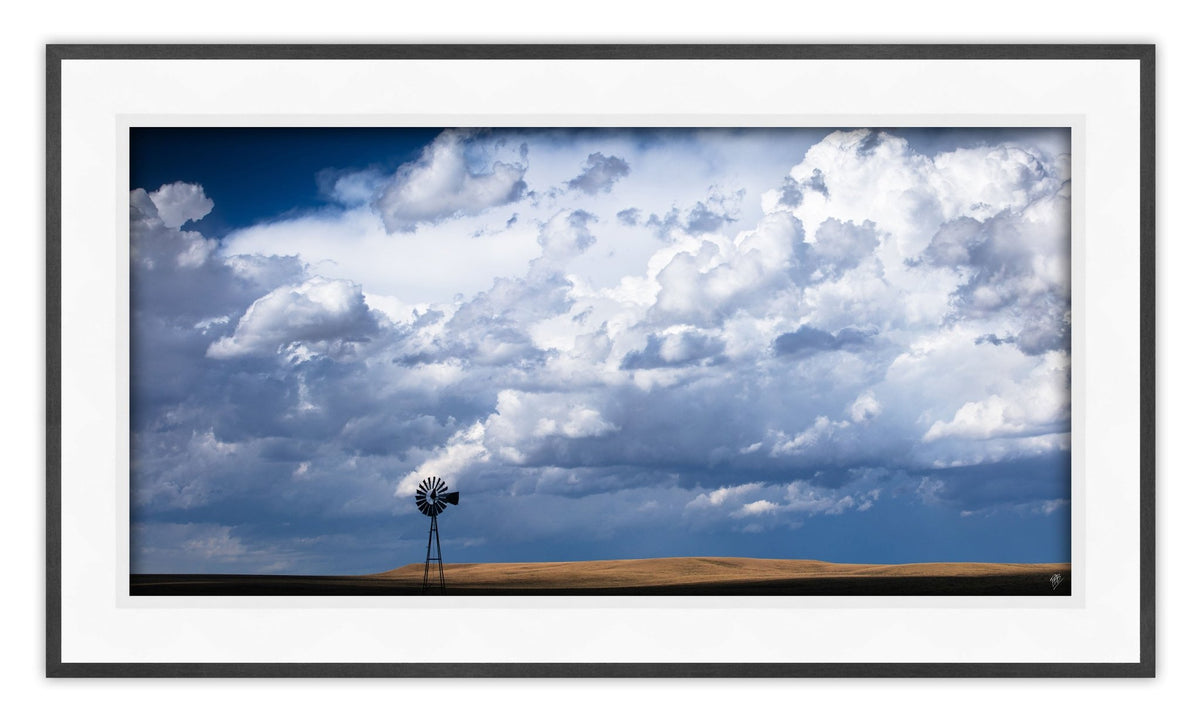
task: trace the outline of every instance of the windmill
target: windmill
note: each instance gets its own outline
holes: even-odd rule
[[[441,591],[445,591],[445,584],[437,520],[438,515],[450,504],[457,505],[459,501],[459,492],[448,492],[446,484],[438,477],[428,477],[419,484],[415,497],[416,505],[421,512],[430,518],[430,526],[422,591],[423,593],[435,586]],[[437,580],[431,580],[431,567],[436,562]]]

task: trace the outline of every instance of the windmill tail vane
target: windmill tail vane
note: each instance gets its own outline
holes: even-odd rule
[[[459,492],[449,492],[445,483],[439,477],[428,477],[419,484],[415,497],[416,505],[421,512],[430,518],[430,524],[422,589],[423,593],[435,588],[439,591],[445,591],[445,581],[437,518],[450,505],[459,505]]]

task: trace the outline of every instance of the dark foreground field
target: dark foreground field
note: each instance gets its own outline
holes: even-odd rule
[[[453,595],[689,595],[910,596],[949,595],[1062,596],[1071,594],[1070,564],[939,563],[894,565],[837,564],[808,560],[773,560],[740,558],[690,557],[684,558],[545,563],[451,564],[445,567],[446,593]],[[237,596],[311,596],[420,595],[424,564],[413,564],[378,574],[359,576],[206,575],[130,575],[130,594],[136,596],[222,595]]]

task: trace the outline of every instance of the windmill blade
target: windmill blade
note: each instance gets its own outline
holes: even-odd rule
[[[420,481],[414,496],[415,503],[420,511],[427,516],[434,517],[443,512],[448,504],[459,505],[459,492],[449,492],[447,485],[440,477],[430,476]]]

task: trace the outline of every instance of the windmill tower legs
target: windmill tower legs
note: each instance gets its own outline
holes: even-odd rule
[[[445,583],[437,521],[437,515],[433,514],[431,518],[427,552],[422,589],[422,594],[435,587],[440,592],[445,592]],[[431,578],[431,568],[436,561],[436,578]]]

